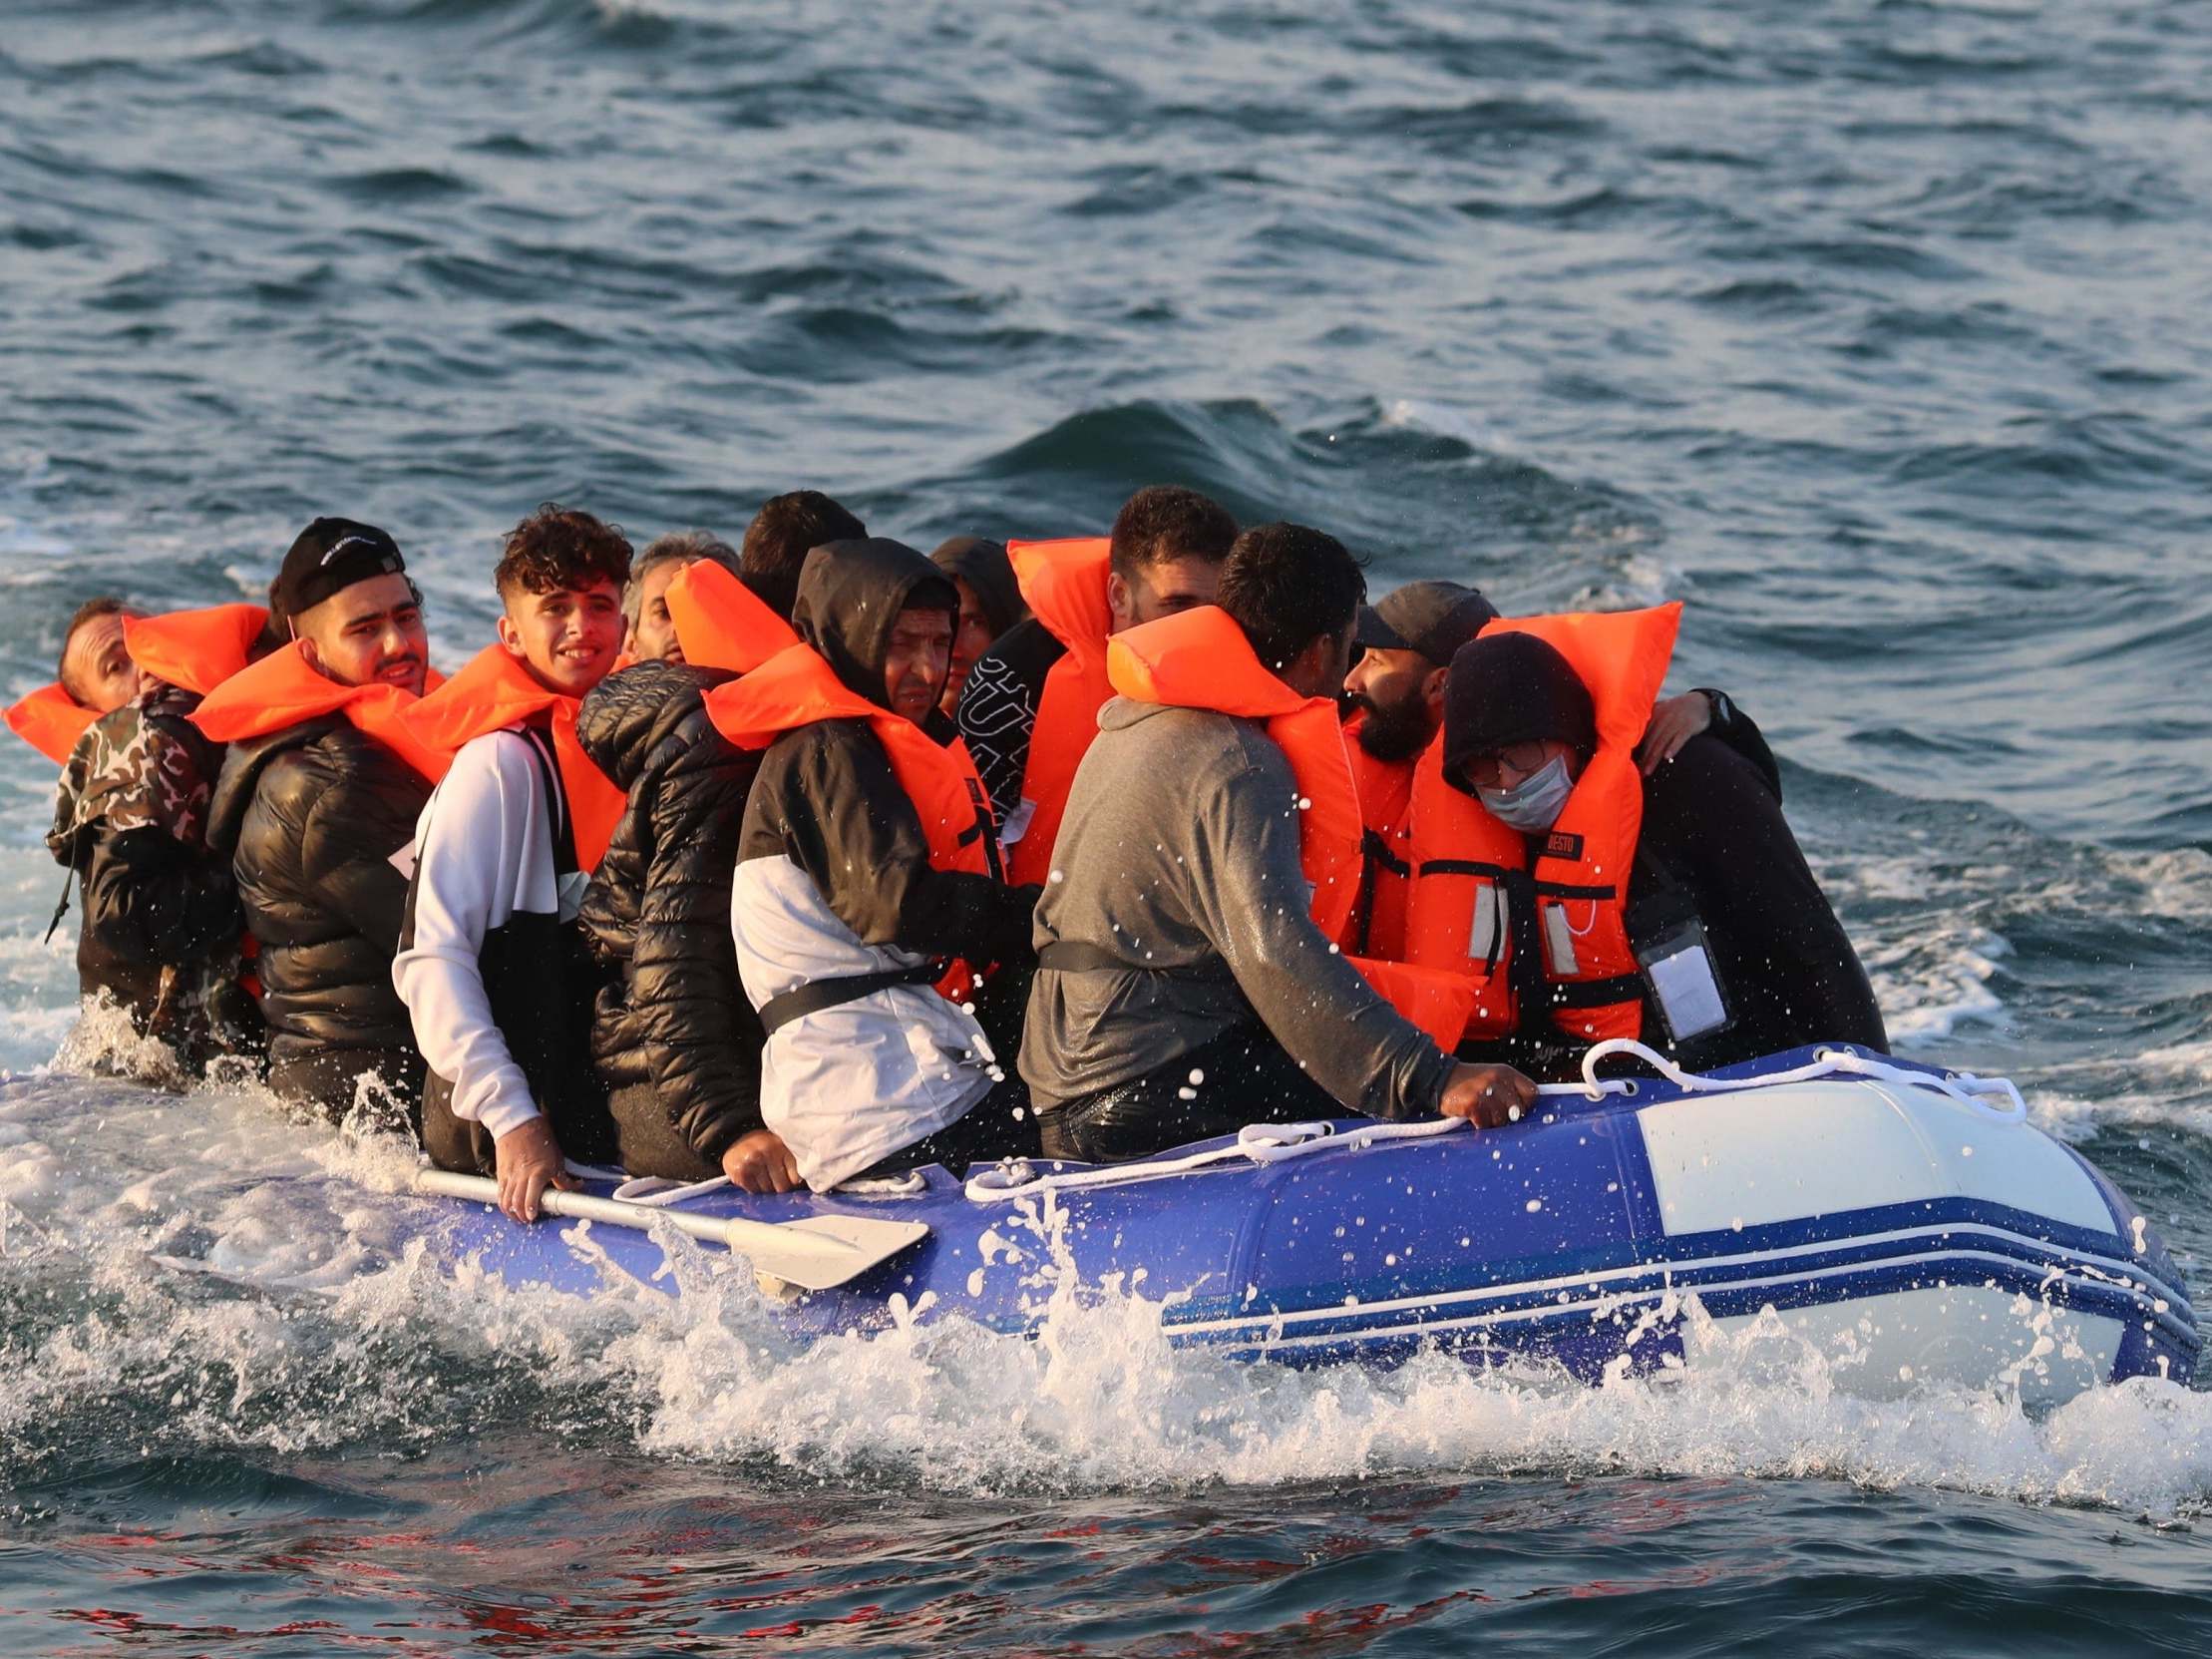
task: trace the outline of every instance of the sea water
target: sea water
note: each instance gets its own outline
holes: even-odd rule
[[[1513,610],[1686,602],[1673,684],[1725,687],[1782,752],[1790,818],[1869,966],[1900,1049],[2017,1077],[2038,1124],[2073,1141],[2152,1213],[2200,1297],[2212,1234],[2212,596],[2205,583],[2212,397],[2212,53],[2194,7],[1798,4],[910,6],[482,0],[68,2],[0,7],[0,691],[43,682],[76,600],[102,590],[163,606],[255,598],[307,518],[337,512],[392,529],[430,596],[435,657],[450,670],[488,636],[497,534],[542,499],[575,502],[646,535],[697,524],[734,537],[766,494],[818,486],[900,539],[1097,532],[1139,483],[1193,483],[1240,515],[1319,523],[1371,559],[1372,585],[1455,575]],[[392,1221],[403,1151],[294,1122],[248,1087],[162,1094],[85,1076],[66,925],[43,942],[61,877],[43,849],[54,769],[10,742],[0,780],[0,1652],[1441,1652],[1514,1638],[1536,1652],[2007,1653],[2100,1643],[2192,1655],[2212,1646],[2212,1396],[2141,1382],[2031,1415],[2004,1396],[1933,1391],[1872,1405],[1778,1330],[1712,1333],[1689,1381],[1587,1390],[1425,1358],[1391,1374],[1243,1367],[1168,1349],[1146,1290],[1058,1313],[1035,1344],[943,1322],[801,1348],[742,1280],[682,1251],[683,1302],[617,1283],[596,1303],[505,1289],[425,1257]]]

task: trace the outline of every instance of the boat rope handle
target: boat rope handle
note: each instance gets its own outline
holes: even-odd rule
[[[1866,1077],[1941,1092],[1993,1122],[2010,1125],[2026,1121],[2027,1107],[2015,1083],[2004,1077],[1985,1078],[1970,1072],[1931,1073],[1907,1068],[1847,1049],[1821,1047],[1812,1061],[1794,1068],[1729,1079],[1689,1073],[1642,1042],[1629,1038],[1611,1038],[1592,1045],[1582,1057],[1583,1082],[1592,1092],[1603,1087],[1595,1072],[1599,1062],[1624,1053],[1642,1059],[1686,1093],[1725,1092],[1842,1074]],[[2007,1102],[2002,1105],[1991,1105],[1992,1098]]]

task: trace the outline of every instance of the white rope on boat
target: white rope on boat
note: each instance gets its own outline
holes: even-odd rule
[[[1276,1164],[1336,1147],[1357,1150],[1382,1143],[1438,1136],[1466,1127],[1465,1118],[1447,1117],[1411,1122],[1372,1122],[1344,1132],[1323,1121],[1243,1126],[1234,1143],[1176,1157],[1058,1172],[1037,1167],[1037,1160],[1014,1159],[971,1171],[963,1190],[969,1202],[983,1204],[1168,1178],[1227,1163]],[[1843,1049],[1820,1049],[1814,1060],[1797,1067],[1738,1078],[1706,1077],[1684,1071],[1664,1056],[1634,1039],[1614,1038],[1590,1046],[1582,1060],[1583,1082],[1541,1086],[1542,1096],[1576,1095],[1594,1101],[1611,1094],[1634,1094],[1632,1079],[1599,1079],[1595,1069],[1602,1060],[1627,1053],[1642,1059],[1685,1093],[1736,1091],[1838,1075],[1857,1076],[1941,1092],[1997,1124],[2025,1122],[2026,1104],[2012,1081],[1960,1072],[1946,1076],[1909,1069]],[[1993,1107],[1993,1096],[2008,1103]]]
[[[1723,1092],[1801,1081],[1839,1074],[1859,1076],[1941,1092],[1996,1124],[2016,1124],[2026,1121],[2027,1107],[2015,1083],[2004,1077],[1984,1078],[1969,1072],[1938,1074],[1907,1068],[1844,1049],[1820,1048],[1811,1062],[1786,1070],[1734,1078],[1709,1077],[1685,1072],[1666,1058],[1635,1039],[1611,1038],[1592,1045],[1584,1054],[1582,1068],[1585,1084],[1594,1091],[1604,1086],[1596,1076],[1597,1065],[1606,1058],[1628,1053],[1645,1061],[1686,1093]],[[1988,1104],[1992,1097],[2008,1102],[2001,1107]]]

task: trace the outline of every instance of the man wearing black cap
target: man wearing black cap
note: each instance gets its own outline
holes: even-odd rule
[[[408,850],[431,785],[393,716],[425,690],[429,668],[422,605],[393,538],[374,526],[320,517],[295,540],[271,589],[272,623],[290,642],[221,686],[194,715],[202,730],[229,743],[210,811],[209,844],[230,858],[250,930],[260,947],[257,965],[271,1037],[270,1085],[283,1097],[312,1105],[335,1120],[361,1100],[380,1098],[398,1111],[417,1111],[424,1066],[390,976],[408,890]]]
[[[1693,1069],[1707,1069],[1815,1041],[1847,1041],[1886,1050],[1886,1032],[1864,970],[1783,819],[1777,790],[1745,756],[1707,733],[1686,740],[1670,764],[1641,776],[1641,810],[1621,920],[1643,1003],[1641,1036]],[[1564,856],[1556,844],[1584,839],[1559,832],[1599,747],[1599,721],[1590,689],[1560,649],[1531,633],[1490,633],[1463,646],[1452,660],[1444,703],[1443,776],[1507,831],[1525,838],[1538,882],[1505,885],[1514,912],[1506,925],[1520,1022],[1505,1050],[1530,1069],[1561,1071],[1566,1048],[1549,1023],[1554,1011],[1574,1006],[1557,981],[1556,934],[1534,914],[1544,889],[1538,855]],[[1569,905],[1568,958],[1599,922],[1594,904],[1586,917]]]
[[[1356,950],[1388,959],[1400,957],[1402,944],[1388,898],[1376,901],[1395,873],[1402,877],[1413,771],[1442,726],[1446,678],[1454,654],[1501,615],[1481,592],[1447,580],[1412,582],[1360,610],[1354,637],[1359,654],[1346,678],[1344,702],[1356,748],[1353,758],[1365,829],[1362,898],[1354,922]],[[1758,768],[1780,796],[1779,770],[1758,727],[1719,689],[1699,688],[1658,702],[1637,757],[1647,776],[1674,757],[1691,738],[1709,729]]]

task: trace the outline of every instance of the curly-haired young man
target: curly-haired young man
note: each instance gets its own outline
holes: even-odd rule
[[[614,663],[624,633],[620,604],[632,552],[619,530],[583,512],[548,505],[510,532],[494,577],[503,605],[498,641],[406,716],[417,736],[454,757],[418,824],[407,919],[392,974],[429,1071],[422,1116],[424,1145],[439,1166],[496,1175],[503,1208],[518,1219],[536,1219],[546,1187],[569,1184],[562,1157],[602,1160],[615,1152],[615,1130],[587,1047],[594,980],[576,918],[582,892],[621,811],[624,795],[586,757],[576,735],[577,706]]]

